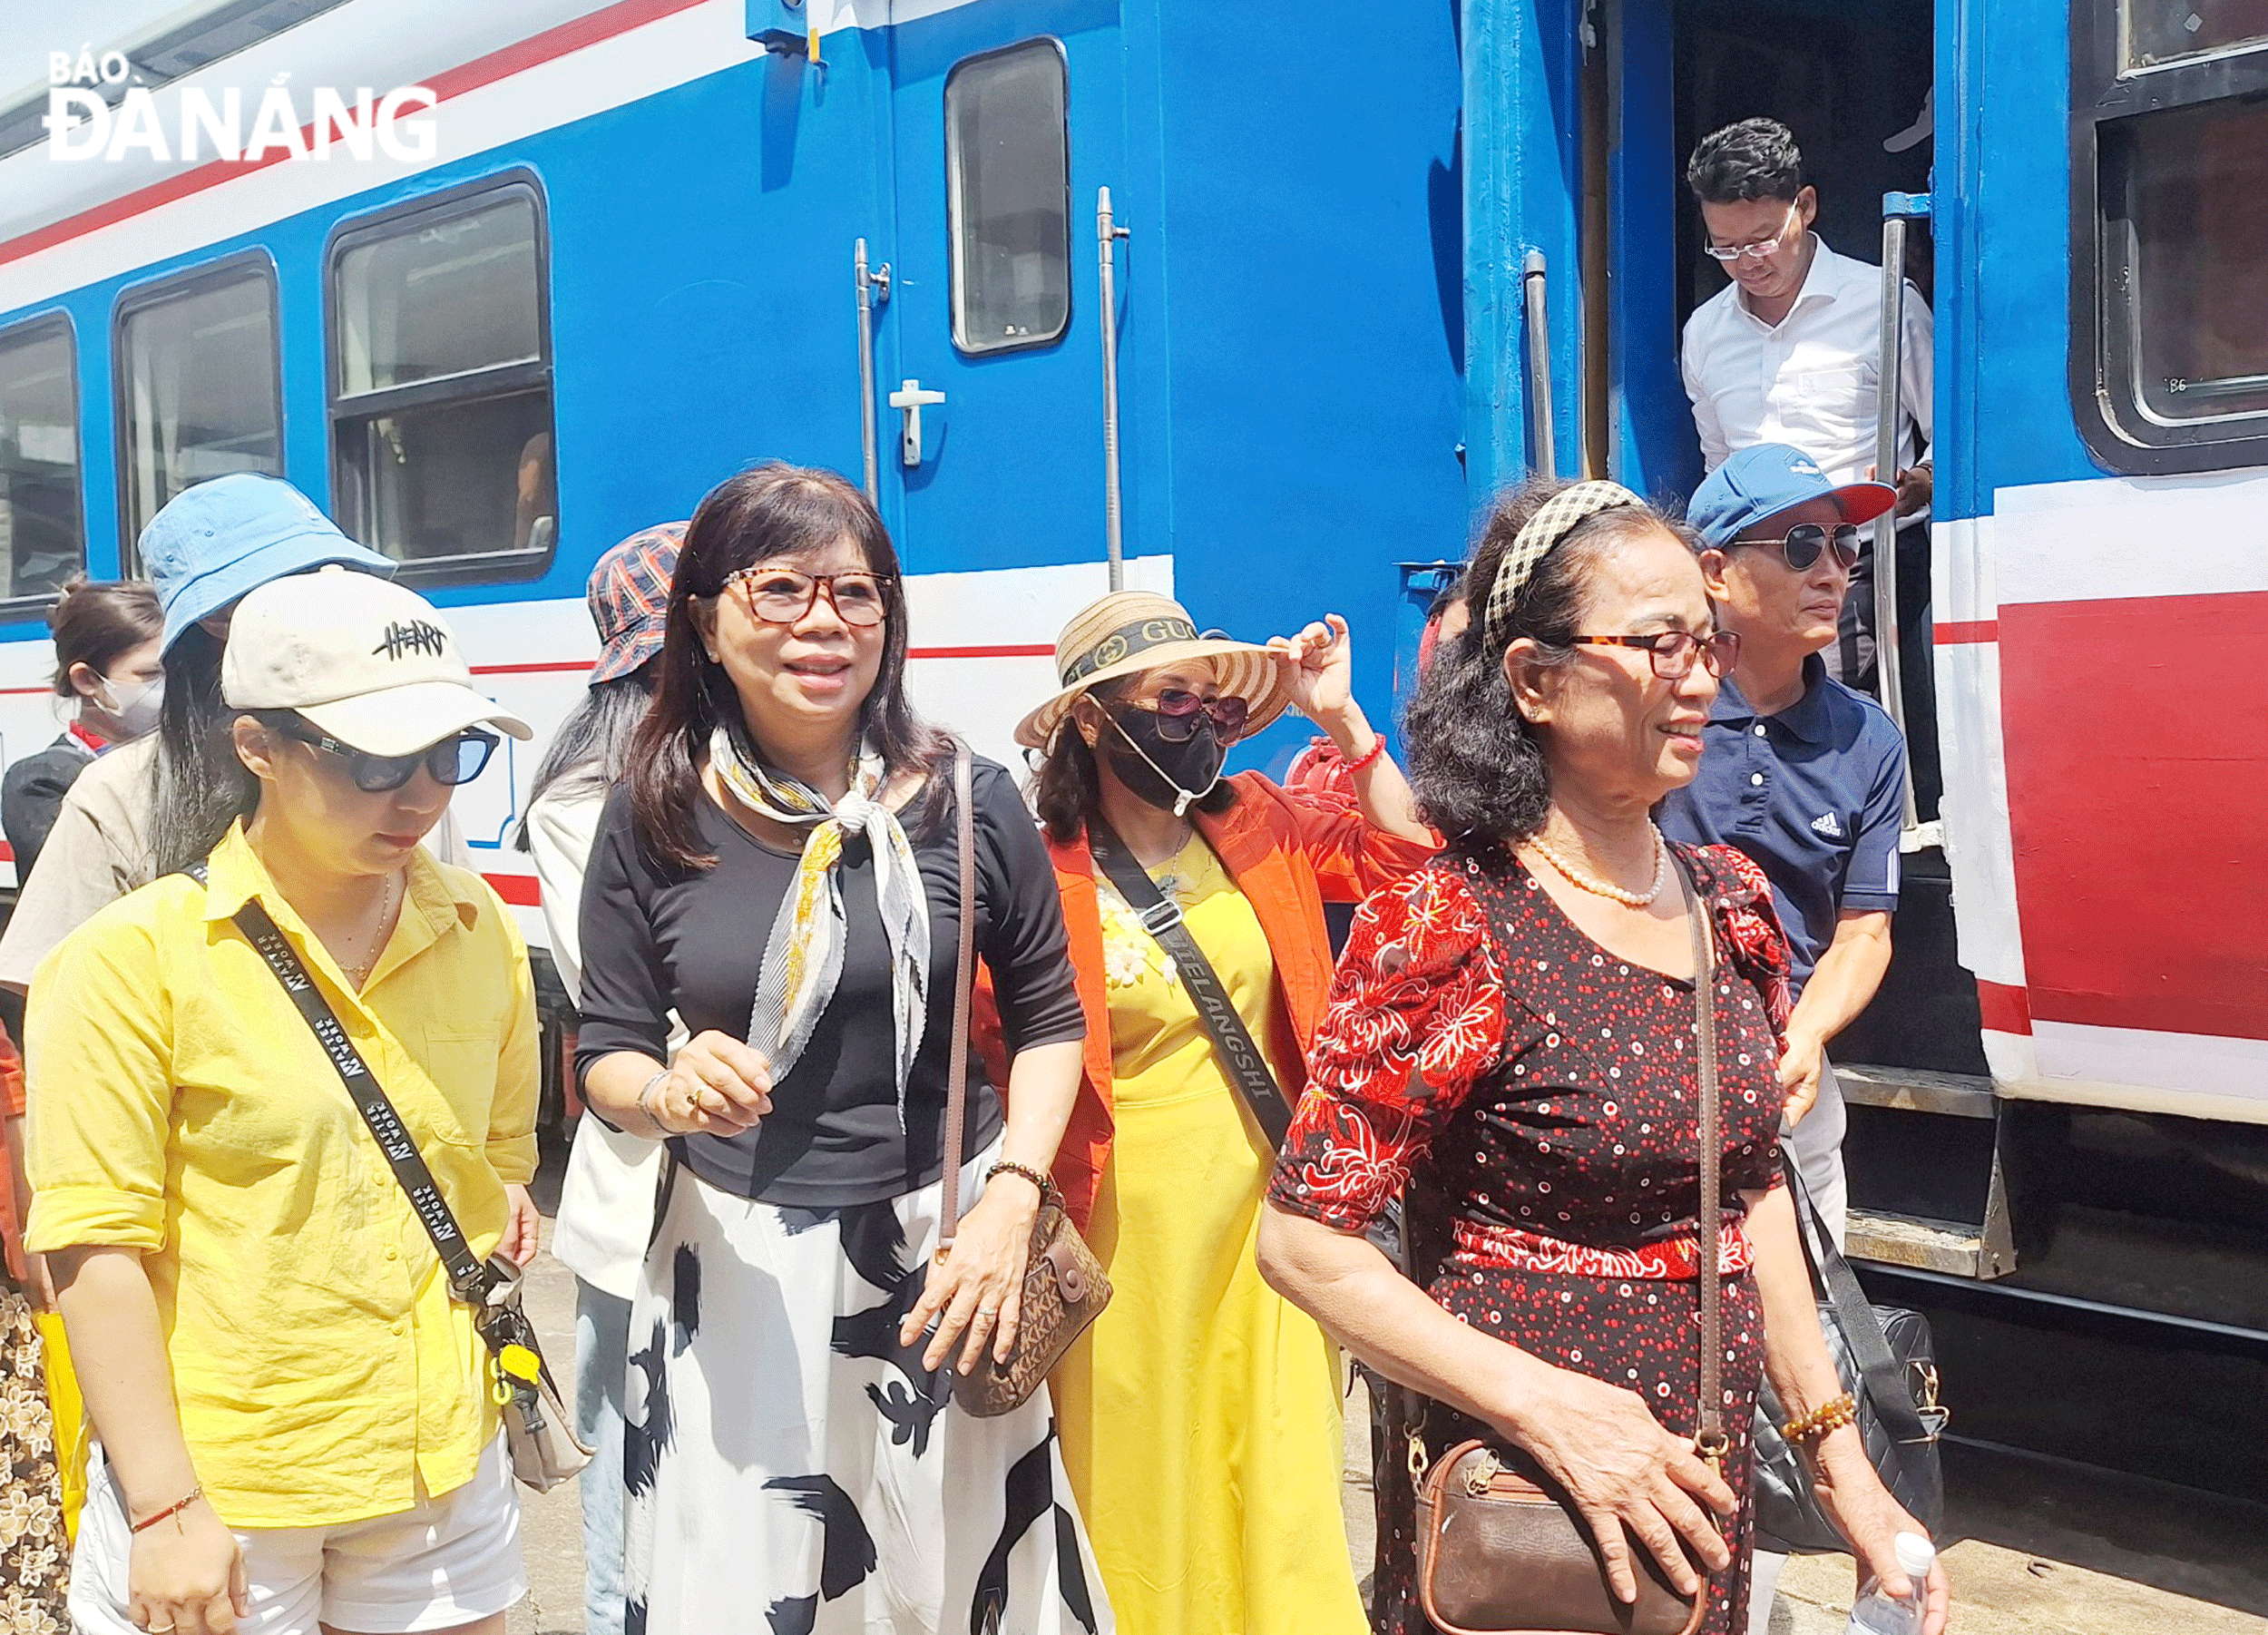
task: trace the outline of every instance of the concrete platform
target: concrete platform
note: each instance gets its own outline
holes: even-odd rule
[[[1947,1560],[1955,1591],[1954,1630],[1972,1635],[2268,1635],[2268,1509],[2185,1489],[1954,1444],[1948,1449]],[[584,1635],[580,1508],[572,1484],[542,1498],[524,1494],[523,1532],[532,1593],[510,1616],[507,1635]],[[1842,1635],[1853,1592],[1852,1569],[1844,1557],[1815,1557],[1789,1563],[1773,1618],[1773,1635]],[[1360,1576],[1370,1572],[1372,1543],[1367,1399],[1359,1387],[1348,1403],[1344,1493],[1349,1547]],[[572,1357],[573,1284],[566,1270],[544,1255],[529,1272],[528,1304],[553,1366],[564,1373]],[[653,1635],[702,1635],[693,1631],[655,1631]]]

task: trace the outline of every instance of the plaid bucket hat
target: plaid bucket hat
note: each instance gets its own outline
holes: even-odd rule
[[[662,646],[670,587],[688,524],[674,521],[645,529],[626,538],[603,554],[593,570],[586,591],[589,610],[603,647],[588,681],[593,686],[631,674],[651,660]]]

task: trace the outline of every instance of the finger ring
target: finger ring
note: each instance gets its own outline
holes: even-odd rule
[[[1001,1307],[991,1307],[980,1306],[977,1309],[977,1315],[989,1318],[996,1318],[999,1315]]]

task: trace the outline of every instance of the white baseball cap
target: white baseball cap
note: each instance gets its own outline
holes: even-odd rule
[[[269,582],[252,590],[237,605],[222,660],[223,700],[233,710],[294,710],[327,735],[366,753],[389,757],[413,754],[475,725],[490,724],[523,741],[533,738],[529,725],[476,690],[453,634],[431,603],[404,586],[335,565]]]

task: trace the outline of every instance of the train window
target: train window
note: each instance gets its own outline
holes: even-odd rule
[[[2130,335],[2133,397],[2143,410],[2160,424],[2205,423],[2268,415],[2268,106],[2210,104],[2138,121],[2116,136],[2111,173],[2124,181],[2122,210],[2128,239],[2123,324]]]
[[[964,353],[987,353],[1047,344],[1061,337],[1069,324],[1070,298],[1067,69],[1061,45],[1042,39],[965,61],[954,67],[944,88],[954,343]]]
[[[413,579],[484,578],[540,573],[558,535],[543,202],[531,178],[478,186],[346,227],[334,240],[328,267],[334,484],[339,522],[350,534],[402,562]]]
[[[2268,39],[2268,7],[2259,0],[2123,0],[2124,64],[2129,70],[2143,69],[2184,57]]]
[[[2113,471],[2140,473],[2205,470],[2268,463],[2268,335],[2258,317],[2268,306],[2268,5],[2262,0],[2077,0],[2073,8],[2072,396],[2079,428],[2096,459]]]
[[[55,313],[0,334],[0,602],[49,598],[84,562],[74,334],[67,317]]]
[[[280,475],[282,436],[275,271],[266,253],[258,251],[126,292],[117,308],[116,376],[120,399],[122,555],[130,573],[136,571],[132,543],[154,514],[183,489],[207,479],[241,471]]]

